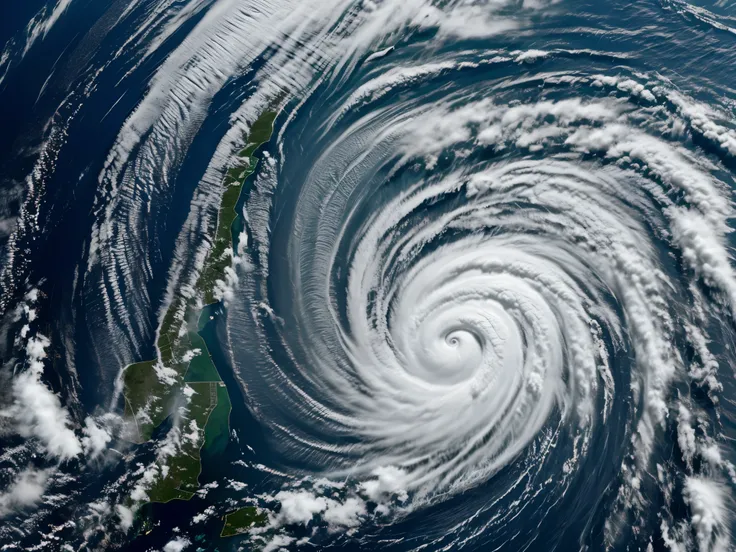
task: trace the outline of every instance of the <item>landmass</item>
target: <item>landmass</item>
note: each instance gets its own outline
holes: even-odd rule
[[[211,231],[212,245],[194,290],[178,290],[164,316],[157,343],[159,358],[128,365],[123,374],[124,416],[130,427],[129,441],[143,443],[151,439],[155,431],[170,417],[174,417],[180,432],[179,445],[158,467],[158,476],[147,493],[149,502],[166,502],[176,499],[190,500],[199,487],[198,480],[201,469],[201,451],[227,438],[229,431],[230,398],[201,333],[219,306],[218,289],[225,285],[226,269],[230,267],[234,241],[233,225],[238,217],[235,209],[246,180],[256,169],[259,160],[254,156],[258,148],[270,140],[277,111],[273,109],[263,112],[253,124],[245,141],[246,145],[238,154],[236,165],[227,172],[224,182],[225,188],[221,201],[217,221]]]
[[[262,526],[266,524],[268,519],[267,515],[263,512],[259,512],[257,508],[253,506],[248,506],[228,514],[224,517],[225,523],[220,536],[225,537],[233,536],[245,533],[253,526]]]

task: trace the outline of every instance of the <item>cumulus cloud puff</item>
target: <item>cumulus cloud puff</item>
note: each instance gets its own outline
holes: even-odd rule
[[[25,437],[33,437],[39,439],[49,454],[64,460],[75,457],[82,452],[82,445],[71,427],[71,423],[67,410],[62,406],[58,396],[54,393],[42,382],[43,362],[47,355],[46,350],[51,342],[44,336],[39,334],[27,340],[26,351],[28,359],[28,369],[16,377],[13,384],[14,403],[9,413],[15,421],[18,432]]]
[[[724,551],[729,549],[730,539],[730,528],[731,514],[727,503],[727,491],[722,485],[714,481],[700,477],[688,477],[685,482],[684,497],[692,513],[691,524],[697,535],[700,551]]]
[[[163,552],[180,552],[187,548],[191,543],[189,540],[183,537],[177,537],[167,543],[164,547]]]
[[[28,468],[19,474],[6,491],[0,494],[0,518],[5,517],[20,509],[33,506],[40,501],[46,489],[47,483],[50,473],[47,471]]]

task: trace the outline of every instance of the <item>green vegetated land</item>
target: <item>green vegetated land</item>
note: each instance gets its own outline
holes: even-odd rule
[[[213,244],[196,285],[193,298],[177,292],[163,319],[157,343],[160,358],[128,365],[123,373],[125,416],[132,427],[131,442],[142,443],[150,439],[156,429],[184,403],[187,395],[191,397],[186,411],[178,421],[181,433],[181,445],[177,453],[161,466],[161,475],[149,492],[150,502],[167,502],[174,499],[189,500],[197,490],[201,464],[200,454],[203,448],[213,452],[224,449],[228,441],[231,404],[226,388],[213,362],[205,341],[200,334],[217,306],[216,289],[219,281],[225,281],[225,269],[230,266],[234,238],[232,228],[237,216],[235,209],[246,179],[255,171],[258,161],[254,155],[258,148],[270,139],[277,111],[264,111],[251,127],[245,147],[238,155],[238,164],[229,170],[224,180],[225,190],[221,201],[217,223],[211,230]]]
[[[264,513],[260,513],[254,506],[249,506],[240,509],[225,516],[225,523],[220,536],[225,537],[233,536],[247,532],[252,526],[262,526],[266,524],[268,516]]]

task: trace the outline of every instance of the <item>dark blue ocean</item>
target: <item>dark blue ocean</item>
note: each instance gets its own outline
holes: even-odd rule
[[[0,7],[0,354],[0,550],[230,550],[729,551],[736,547],[736,384],[736,272],[733,193],[736,175],[736,3],[730,0],[603,2],[568,0],[30,0]],[[212,319],[201,332],[232,403],[226,447],[201,451],[200,490],[192,499],[150,504],[148,494],[188,430],[184,395],[151,440],[137,446],[128,440],[122,372],[131,363],[158,358],[158,330],[174,296],[190,296],[211,246],[225,180],[259,114],[277,111],[272,137],[257,151],[258,167],[242,187],[228,270],[219,283]],[[220,537],[225,515],[245,506],[257,508],[263,523],[238,536]]]

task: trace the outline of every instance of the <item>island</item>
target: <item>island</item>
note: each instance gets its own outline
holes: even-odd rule
[[[254,153],[271,138],[277,112],[275,108],[263,112],[252,125],[245,140],[245,147],[237,154],[237,161],[224,177],[224,190],[216,222],[210,230],[212,244],[194,288],[177,290],[162,320],[156,345],[158,358],[128,365],[123,372],[124,417],[129,427],[128,439],[138,445],[150,440],[158,428],[171,418],[179,429],[179,444],[170,455],[158,457],[156,477],[147,492],[148,501],[164,503],[176,499],[189,500],[198,489],[202,450],[226,445],[229,433],[230,398],[201,333],[221,304],[218,291],[224,285],[227,269],[231,266],[236,236],[233,227],[238,217],[236,207],[246,180],[256,169],[258,161]]]
[[[227,514],[224,518],[224,526],[220,535],[222,537],[227,537],[239,535],[247,532],[252,526],[262,526],[266,525],[268,518],[266,514],[260,511],[254,506],[248,506]]]

